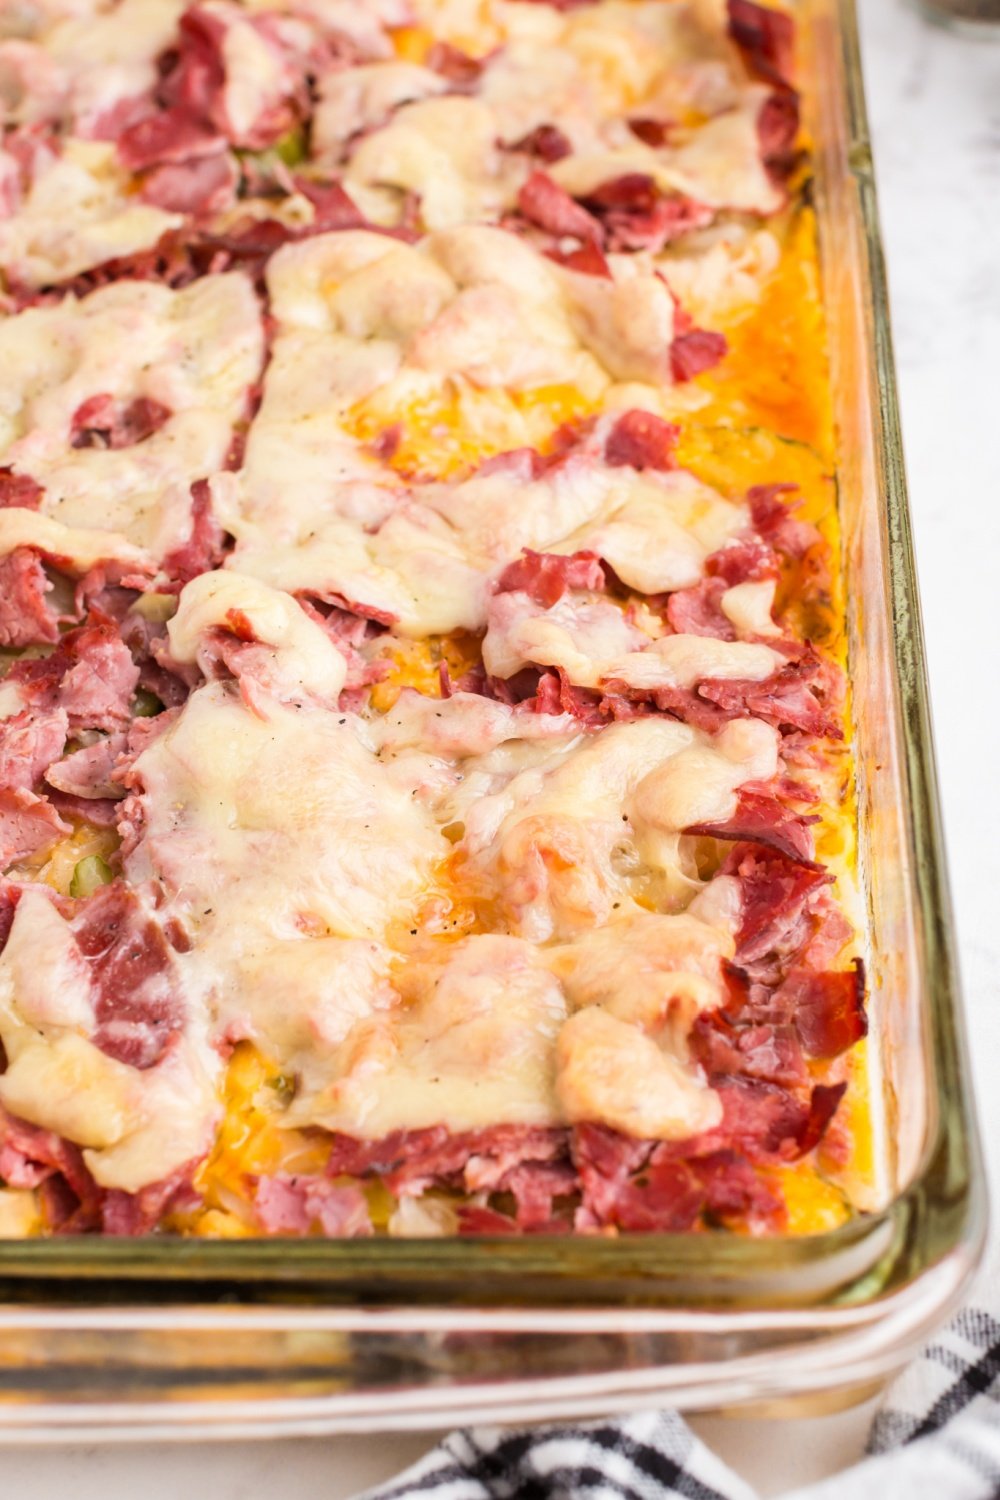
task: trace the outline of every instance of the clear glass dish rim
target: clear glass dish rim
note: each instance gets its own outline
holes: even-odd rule
[[[953,1253],[963,1256],[971,1273],[985,1232],[985,1188],[962,1013],[934,758],[920,607],[911,535],[885,272],[872,168],[854,0],[834,0],[842,66],[848,171],[856,185],[864,240],[872,336],[867,351],[879,400],[874,419],[876,475],[885,513],[892,651],[900,704],[901,755],[911,808],[908,829],[935,1105],[919,1171],[886,1208],[819,1235],[754,1240],[729,1234],[622,1234],[612,1240],[588,1237],[404,1240],[206,1240],[159,1236],[127,1241],[89,1236],[0,1241],[0,1296],[5,1303],[266,1302],[296,1298],[307,1302],[453,1306],[592,1306],[788,1308],[821,1301],[825,1307],[862,1307],[899,1292]],[[856,1261],[858,1248],[876,1240],[883,1246],[875,1261],[819,1297],[795,1284],[814,1266]]]

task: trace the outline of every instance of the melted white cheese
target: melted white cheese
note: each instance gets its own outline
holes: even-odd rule
[[[607,467],[594,453],[582,453],[538,480],[501,471],[454,483],[378,489],[363,478],[343,481],[317,464],[315,486],[309,483],[309,468],[289,486],[277,464],[280,443],[262,466],[255,433],[241,480],[214,488],[216,511],[239,543],[229,565],[287,591],[337,595],[395,616],[403,633],[418,635],[461,629],[480,630],[487,624],[491,583],[525,549],[563,553],[591,549],[607,560],[626,584],[652,593],[686,587],[700,580],[705,558],[746,523],[746,512],[682,471],[659,473]],[[260,440],[270,445],[266,422]]]
[[[756,305],[781,259],[781,248],[775,236],[767,229],[752,230],[740,222],[723,222],[699,233],[697,250],[680,241],[652,260],[667,278],[673,291],[696,324],[712,326]]]
[[[773,618],[776,584],[775,580],[763,580],[756,582],[747,582],[733,586],[724,592],[720,604],[722,611],[736,629],[745,634],[760,636],[777,636],[781,633]]]
[[[216,571],[200,575],[187,585],[180,596],[177,612],[167,625],[171,653],[179,663],[197,662],[203,636],[214,627],[229,629],[249,625],[255,641],[266,648],[266,687],[280,697],[300,697],[302,693],[335,702],[346,680],[346,660],[317,622],[310,618],[291,596],[271,589],[255,580],[235,573]]]
[[[175,723],[138,758],[134,774],[145,791],[144,838],[128,863],[131,880],[159,879],[168,894],[168,908],[189,933],[193,947],[177,960],[196,1004],[211,1016],[216,1036],[251,1037],[270,1055],[304,1068],[322,1061],[323,1039],[337,1039],[342,1017],[376,1002],[385,978],[378,946],[390,922],[407,920],[448,847],[429,813],[408,790],[395,785],[366,743],[363,725],[355,717],[313,705],[290,705],[271,699],[264,718],[250,711],[230,686],[214,682],[194,692]]]
[[[316,1100],[294,1107],[293,1118],[369,1137],[447,1122],[453,1130],[472,1129],[501,1121],[542,1126],[557,1120],[553,1097],[555,1044],[566,1015],[566,1003],[559,982],[540,965],[535,949],[511,937],[486,935],[468,938],[454,948],[443,969],[411,962],[402,982],[411,1003],[355,1029],[336,1060],[343,1071]]]
[[[364,135],[352,152],[344,183],[351,193],[356,185],[387,186],[420,194],[420,215],[426,228],[434,230],[478,220],[495,220],[512,197],[514,177],[526,175],[525,166],[500,151],[494,114],[482,101],[469,97],[450,95],[400,104],[387,125]]]
[[[638,1028],[631,1026],[601,1008],[593,1007],[577,1012],[561,1030],[557,1046],[557,1095],[562,1115],[568,1122],[597,1121],[639,1138],[683,1139],[718,1125],[723,1115],[719,1096]]]
[[[618,680],[633,688],[651,691],[661,687],[690,689],[697,683],[710,678],[759,681],[771,676],[786,660],[766,646],[742,642],[728,642],[705,636],[680,634],[662,637],[641,653],[633,653],[601,666],[601,678]]]
[[[728,933],[688,913],[665,915],[643,912],[583,934],[572,943],[550,951],[549,964],[559,976],[573,1008],[598,1005],[624,1021],[666,1038],[682,1058],[690,1025],[700,1012],[723,1003],[725,996],[721,962],[732,957],[733,943]]]
[[[419,193],[424,223],[431,229],[477,220],[493,220],[516,205],[518,190],[533,164],[527,155],[498,147],[515,145],[541,126],[557,123],[573,152],[545,169],[574,196],[584,196],[608,180],[627,174],[649,175],[664,191],[682,191],[708,207],[768,214],[785,201],[763,167],[755,122],[769,90],[748,80],[739,54],[723,40],[724,26],[711,24],[694,5],[649,3],[614,4],[606,2],[564,14],[518,13],[515,5],[434,8],[425,18],[433,31],[478,56],[484,66],[469,95],[437,99],[442,86],[428,70],[393,61],[368,66],[356,84],[346,72],[326,82],[315,146],[322,160],[341,169],[350,190],[360,199],[367,189],[389,187],[397,192],[383,202],[386,223],[398,223],[402,190]],[[671,136],[664,145],[653,149],[630,131],[628,120],[639,116],[671,123]]]
[[[0,45],[0,76],[9,118],[16,123],[64,121],[77,133],[84,135],[119,102],[136,98],[156,84],[156,59],[175,40],[177,24],[187,0],[119,0],[116,4],[42,8],[41,24],[33,29],[29,40],[8,41]]]
[[[405,61],[393,60],[329,72],[320,81],[318,99],[312,121],[311,144],[314,157],[339,166],[349,142],[356,136],[383,124],[398,106],[447,92],[447,81],[430,69]]]
[[[152,571],[153,563],[148,554],[134,545],[121,533],[97,528],[88,529],[70,527],[41,513],[21,507],[0,508],[0,557],[22,546],[34,548],[56,562],[62,570],[77,575],[82,575],[101,561],[112,560],[127,564],[138,572]]]
[[[665,635],[651,642],[627,621],[621,610],[606,601],[567,596],[549,609],[536,605],[525,593],[501,594],[491,601],[488,628],[483,644],[483,659],[489,673],[507,679],[528,664],[560,668],[574,685],[593,688],[612,682],[650,693],[659,688],[690,688],[703,679],[763,680],[781,666],[785,659],[765,645],[686,634]]]
[[[447,851],[425,809],[392,785],[365,740],[361,721],[333,710],[273,703],[266,722],[248,711],[228,684],[211,683],[193,693],[176,722],[141,755],[134,768],[147,793],[150,810],[144,840],[129,869],[133,879],[155,874],[183,893],[178,913],[196,935],[206,930],[225,947],[253,942],[258,929],[271,937],[293,940],[310,933],[357,937],[378,937],[391,916],[416,898],[434,860]]]
[[[464,764],[462,778],[443,802],[444,820],[464,830],[457,846],[461,879],[497,904],[510,931],[537,942],[574,935],[612,919],[614,912],[651,893],[671,905],[690,899],[699,882],[687,865],[680,832],[690,824],[727,818],[735,810],[735,790],[745,780],[775,774],[778,734],[755,720],[728,725],[714,740],[674,720],[651,717],[609,726],[597,735],[579,736],[565,744],[510,745]]]
[[[182,224],[183,217],[141,202],[129,189],[129,178],[118,164],[112,143],[69,139],[62,142],[60,154],[41,163],[26,196],[11,217],[0,221],[0,261],[10,276],[28,287],[61,282],[106,261],[152,247],[166,231]]]
[[[377,390],[381,406],[404,417],[410,404],[472,389],[526,391],[553,384],[570,384],[592,399],[615,392],[613,382],[668,381],[673,299],[658,275],[625,265],[612,282],[564,271],[514,235],[498,229],[467,226],[433,235],[415,248],[364,230],[322,235],[281,249],[268,264],[268,284],[278,325],[260,411],[252,427],[240,482],[219,487],[216,504],[239,541],[240,565],[285,588],[310,587],[300,576],[311,556],[321,576],[341,558],[349,580],[327,586],[395,613],[411,611],[407,581],[393,600],[393,580],[380,572],[394,569],[393,544],[345,534],[341,512],[355,500],[344,486],[379,476],[384,487],[394,483],[351,434],[351,410]],[[403,559],[422,539],[431,554],[415,571],[446,569],[438,588],[445,595],[460,587],[448,527],[437,526],[437,535],[401,536]],[[367,575],[378,597],[356,591],[354,575]],[[296,452],[296,485],[287,483],[287,454]],[[372,519],[366,514],[353,528],[369,533]],[[659,487],[650,479],[651,505],[658,505]],[[511,447],[524,438],[520,427],[511,433]],[[690,552],[692,543],[677,535],[677,546]]]
[[[482,645],[483,662],[491,675],[507,679],[529,664],[562,668],[572,683],[594,688],[608,674],[605,666],[647,643],[641,632],[629,624],[622,610],[602,600],[564,598],[548,609],[535,603],[525,593],[498,594],[490,603],[487,632]]]
[[[0,323],[0,462],[44,486],[43,513],[73,527],[120,531],[135,544],[159,556],[185,541],[190,527],[191,483],[223,467],[235,422],[244,412],[248,389],[259,373],[264,348],[259,306],[248,280],[240,273],[207,277],[178,292],[155,282],[117,282],[78,300],[71,296],[56,305],[31,308]],[[141,443],[116,450],[72,448],[74,414],[87,399],[106,394],[126,404],[141,396],[160,402],[172,413],[163,426]]]
[[[579,1120],[601,1121],[638,1134],[670,1139],[690,1135],[719,1121],[719,1101],[685,1059],[685,1037],[698,1010],[722,998],[720,958],[732,947],[703,924],[686,917],[638,918],[549,952],[517,938],[494,935],[471,936],[449,949],[446,957],[413,957],[399,976],[404,1005],[372,1016],[355,1027],[336,1056],[334,1080],[320,1094],[295,1102],[291,1119],[376,1138],[396,1129],[422,1128],[445,1122],[454,1130],[468,1130],[503,1122],[550,1126]]]

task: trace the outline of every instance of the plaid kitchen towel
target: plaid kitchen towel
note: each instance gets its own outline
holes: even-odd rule
[[[456,1432],[397,1479],[368,1493],[364,1500],[662,1500],[756,1500],[755,1491],[709,1451],[676,1412],[645,1412],[626,1419],[520,1429],[481,1427]],[[1000,1500],[1000,1304],[993,1313],[981,1305],[966,1307],[891,1387],[871,1431],[866,1460],[836,1476],[790,1493],[786,1500]],[[984,1285],[998,1287],[992,1277]]]

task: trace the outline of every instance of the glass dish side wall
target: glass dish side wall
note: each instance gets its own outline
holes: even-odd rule
[[[884,282],[851,0],[811,0],[800,12],[813,88],[816,188],[840,437],[840,485],[848,590],[861,820],[861,877],[872,930],[873,1025],[885,1087],[886,1201],[874,1212],[823,1236],[762,1241],[706,1236],[622,1236],[615,1240],[256,1242],[58,1240],[0,1244],[0,1431],[25,1430],[26,1401],[43,1431],[69,1430],[82,1401],[92,1423],[133,1435],[162,1425],[221,1433],[251,1402],[254,1422],[281,1431],[438,1424],[479,1407],[492,1415],[555,1414],[666,1400],[695,1407],[851,1387],[889,1373],[956,1296],[973,1268],[983,1234],[982,1176],[969,1091],[940,829]]]
[[[873,1029],[879,1039],[883,1073],[890,1183],[897,1208],[913,1215],[910,1232],[930,1262],[956,1231],[953,1214],[967,1214],[970,1234],[982,1233],[984,1216],[982,1168],[964,1034],[954,932],[938,797],[918,587],[912,545],[885,272],[853,3],[820,0],[808,33],[816,60],[818,169],[825,289],[831,328],[832,375],[839,431],[839,484],[851,651],[851,677],[856,706],[861,862],[873,939]]]

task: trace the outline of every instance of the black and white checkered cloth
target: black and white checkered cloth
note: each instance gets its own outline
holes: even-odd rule
[[[754,1490],[705,1447],[675,1411],[641,1413],[627,1419],[520,1429],[481,1427],[455,1432],[400,1477],[368,1493],[364,1500],[672,1500],[758,1500]],[[1000,1315],[972,1305],[959,1314],[890,1388],[870,1433],[867,1458],[850,1470],[790,1493],[786,1500],[1000,1500]]]

